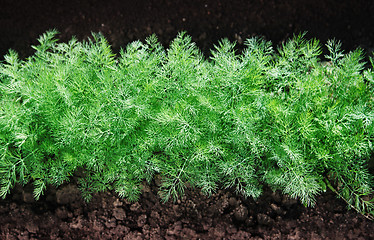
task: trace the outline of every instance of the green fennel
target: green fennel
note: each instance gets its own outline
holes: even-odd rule
[[[55,37],[57,31],[53,30],[41,35],[35,54],[24,60],[19,59],[16,52],[10,50],[0,68],[0,196],[4,198],[16,184],[34,183],[34,198],[39,198],[48,185],[58,186],[70,180],[73,175],[79,175],[79,187],[85,200],[90,200],[93,192],[115,190],[120,196],[135,202],[140,197],[142,181],[151,181],[156,174],[162,177],[160,195],[163,200],[176,199],[182,194],[187,186],[199,188],[205,194],[210,195],[220,188],[231,188],[246,197],[259,197],[264,183],[299,200],[307,206],[313,206],[317,195],[329,187],[350,206],[372,219],[374,213],[373,176],[367,165],[373,156],[374,128],[374,74],[371,69],[364,69],[363,52],[359,49],[344,55],[339,42],[332,40],[327,43],[329,63],[322,64],[320,57],[322,49],[318,40],[305,40],[303,34],[296,36],[274,51],[271,42],[258,38],[246,39],[246,48],[240,55],[235,52],[235,44],[223,38],[212,52],[210,59],[206,59],[186,33],[180,33],[165,50],[153,34],[143,43],[139,41],[131,43],[116,56],[103,36],[95,33],[88,42],[79,42],[74,38],[67,43],[58,43]]]

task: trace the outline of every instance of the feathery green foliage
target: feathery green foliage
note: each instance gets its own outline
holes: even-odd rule
[[[368,168],[369,158],[373,156],[374,126],[374,74],[371,69],[364,70],[363,54],[360,49],[344,55],[340,43],[334,40],[327,43],[329,63],[320,61],[321,45],[317,40],[306,40],[301,33],[275,51],[270,42],[257,38],[246,39],[246,49],[240,54],[235,53],[235,44],[223,38],[212,52],[212,59],[206,60],[188,35],[180,32],[166,51],[153,34],[144,43],[137,41],[130,44],[116,57],[103,36],[96,34],[87,42],[79,42],[74,38],[67,43],[57,43],[55,36],[57,32],[53,30],[41,35],[38,46],[32,46],[37,52],[25,60],[20,60],[15,52],[10,50],[0,68],[0,196],[4,198],[16,183],[22,184],[33,183],[35,199],[39,198],[49,184],[59,186],[76,174],[79,178],[79,186],[85,199],[89,200],[94,192],[114,189],[122,197],[135,201],[140,197],[142,180],[151,181],[156,173],[162,176],[160,194],[163,200],[177,199],[187,186],[196,187],[209,196],[220,187],[231,188],[246,197],[257,197],[261,195],[263,183],[280,190],[309,206],[313,206],[317,195],[329,187],[350,206],[368,216],[373,216],[373,177]]]

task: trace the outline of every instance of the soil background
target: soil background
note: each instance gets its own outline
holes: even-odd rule
[[[203,51],[209,55],[209,50],[223,38],[238,42],[238,47],[242,46],[244,40],[252,36],[262,36],[272,41],[276,47],[283,41],[296,34],[307,31],[307,38],[317,38],[324,44],[326,40],[334,38],[342,41],[344,49],[351,50],[361,46],[368,53],[374,51],[374,1],[370,0],[228,0],[140,0],[133,1],[127,0],[78,0],[74,1],[62,0],[57,1],[35,0],[31,1],[23,0],[0,0],[0,55],[2,56],[11,48],[19,52],[22,57],[28,56],[34,52],[30,45],[37,43],[36,39],[47,30],[54,28],[60,32],[59,38],[63,41],[69,41],[73,35],[80,40],[90,37],[92,32],[102,32],[107,38],[115,51],[132,41],[143,40],[154,32],[166,47],[179,31],[186,31]]]
[[[56,189],[50,186],[44,196],[36,203],[32,197],[32,186],[21,187],[17,186],[5,200],[0,200],[0,239],[374,239],[374,222],[367,219],[351,210],[347,210],[344,202],[338,199],[329,191],[318,197],[316,208],[306,208],[297,201],[265,187],[263,196],[256,200],[242,198],[229,189],[219,191],[209,198],[200,194],[198,189],[190,189],[182,199],[176,202],[162,203],[157,193],[160,182],[156,179],[150,184],[144,183],[143,193],[139,202],[131,203],[119,198],[113,192],[99,193],[94,196],[90,203],[83,203],[74,180]],[[37,44],[37,37],[49,29],[56,28],[60,33],[57,37],[62,41],[69,41],[73,35],[81,41],[91,36],[91,32],[102,32],[116,52],[131,41],[143,40],[154,32],[166,48],[179,31],[186,31],[208,58],[212,47],[223,37],[237,42],[238,50],[242,49],[244,40],[253,36],[261,36],[279,46],[287,39],[298,33],[307,32],[306,38],[318,38],[323,45],[329,39],[335,38],[341,41],[346,52],[361,47],[368,57],[374,49],[374,1],[362,0],[349,1],[341,0],[229,0],[188,0],[148,0],[130,1],[100,0],[84,1],[0,0],[0,61],[10,48],[16,50],[23,59],[33,53],[32,45]]]

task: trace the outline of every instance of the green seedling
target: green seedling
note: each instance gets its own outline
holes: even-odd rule
[[[164,201],[179,198],[187,186],[199,188],[205,194],[210,195],[220,188],[229,188],[246,197],[259,198],[264,184],[300,200],[306,207],[315,205],[317,195],[330,188],[350,206],[372,219],[373,214],[373,176],[367,165],[373,156],[374,127],[374,75],[371,69],[364,69],[363,54],[360,49],[344,54],[339,43],[331,40],[327,44],[329,62],[324,64],[320,58],[322,46],[317,40],[305,40],[304,35],[296,36],[277,49],[273,49],[272,44],[259,38],[245,40],[246,49],[238,55],[235,50],[235,44],[225,40],[220,41],[212,52],[210,59],[205,59],[190,37],[181,32],[173,41],[168,49],[164,49],[155,36],[151,36],[143,43],[139,41],[131,43],[117,55],[113,54],[109,45],[103,36],[94,34],[92,40],[80,42],[74,38],[67,43],[58,43],[55,37],[57,31],[49,31],[41,36],[32,56],[22,61],[12,49],[0,65],[0,196],[5,198],[16,184],[34,184],[34,195],[37,200],[49,184],[59,186],[75,176],[85,199],[89,200],[94,192],[112,190],[133,202],[139,199],[143,180],[151,182],[155,175],[161,176],[160,195]]]

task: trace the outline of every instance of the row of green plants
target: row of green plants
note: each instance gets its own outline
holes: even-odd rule
[[[51,30],[42,35],[33,55],[23,61],[11,49],[0,66],[0,196],[5,198],[16,184],[34,184],[34,198],[39,198],[48,185],[60,186],[76,175],[84,199],[88,201],[94,192],[115,190],[119,196],[135,202],[139,198],[143,181],[151,181],[156,174],[161,176],[162,182],[159,192],[163,200],[176,199],[182,195],[187,186],[197,188],[209,196],[219,188],[229,188],[246,197],[259,198],[264,184],[298,199],[307,206],[314,206],[317,196],[329,187],[350,206],[369,217],[373,216],[373,174],[369,172],[368,165],[374,151],[374,73],[371,68],[364,68],[363,53],[360,49],[347,53],[342,51],[340,42],[333,40],[327,42],[328,55],[322,56],[322,47],[318,40],[306,40],[303,34],[296,36],[275,50],[270,42],[257,37],[245,40],[246,48],[240,54],[236,52],[235,44],[225,39],[220,41],[207,60],[186,33],[180,33],[166,50],[153,34],[145,42],[135,41],[115,56],[103,35],[94,34],[91,40],[80,42],[74,38],[66,43],[57,43],[56,30]]]

